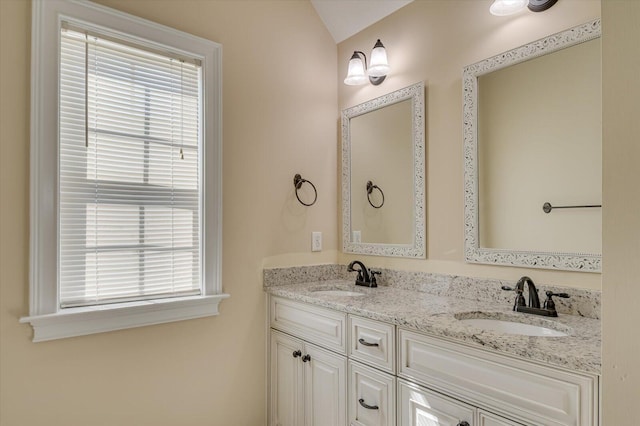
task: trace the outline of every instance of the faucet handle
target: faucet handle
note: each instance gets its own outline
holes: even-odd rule
[[[516,299],[514,303],[514,307],[513,310],[516,311],[517,306],[526,306],[526,303],[523,294],[523,290],[519,288],[514,288],[507,286],[502,286],[501,289],[507,291],[515,291],[516,293]]]
[[[556,296],[557,297],[564,298],[568,298],[571,296],[567,293],[554,293],[550,291],[547,291],[545,292],[548,297]]]
[[[553,301],[552,297],[555,296],[563,298],[568,298],[571,296],[567,293],[554,293],[551,291],[546,291],[547,298],[544,303],[543,308],[544,309],[555,311],[556,310],[555,306],[555,302]]]
[[[377,285],[377,283],[375,275],[381,275],[381,271],[370,269],[369,272],[371,276],[371,285],[372,287],[376,287]]]

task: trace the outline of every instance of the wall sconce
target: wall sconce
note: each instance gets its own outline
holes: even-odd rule
[[[383,82],[390,70],[387,59],[386,50],[379,38],[372,49],[370,63],[368,69],[364,72],[367,66],[366,55],[360,51],[354,51],[348,66],[348,74],[344,81],[345,85],[361,85],[367,83],[367,76],[372,85],[378,85]]]
[[[531,11],[536,12],[541,12],[550,8],[558,1],[556,0],[495,0],[493,4],[490,7],[490,13],[497,16],[505,16],[517,13],[518,12],[526,7]]]

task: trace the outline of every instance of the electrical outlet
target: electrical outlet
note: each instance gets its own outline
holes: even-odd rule
[[[322,233],[320,232],[312,232],[312,238],[311,251],[314,252],[318,252],[322,250]]]
[[[357,230],[353,230],[355,231],[352,231],[352,242],[355,243],[361,243],[361,231]]]

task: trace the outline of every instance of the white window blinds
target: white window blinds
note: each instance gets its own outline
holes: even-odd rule
[[[64,28],[61,35],[60,71],[59,200],[59,298],[61,308],[201,294],[202,239],[201,234],[201,71],[199,63],[82,31]]]

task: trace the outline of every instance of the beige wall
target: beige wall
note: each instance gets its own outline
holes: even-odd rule
[[[31,327],[18,324],[18,318],[28,313],[29,138],[30,3],[24,0],[0,0],[1,92],[0,258],[1,386],[0,425],[5,426],[70,425],[121,426],[260,425],[265,423],[265,298],[261,288],[262,265],[332,262],[337,259],[337,113],[336,46],[308,1],[275,1],[105,0],[100,3],[219,42],[223,45],[224,147],[224,220],[223,287],[232,297],[221,304],[221,316],[35,344],[31,342]],[[293,174],[300,173],[316,185],[319,192],[317,205],[305,209],[294,199]],[[325,252],[310,254],[310,231],[323,231]]]
[[[636,419],[640,397],[640,286],[640,194],[639,184],[640,180],[640,126],[638,100],[640,96],[640,51],[637,44],[640,39],[640,2],[627,0],[604,0],[602,4],[603,32],[603,203],[603,328],[603,426],[610,426],[639,423]]]
[[[461,77],[463,67],[483,59],[600,16],[600,0],[563,0],[544,13],[525,12],[513,17],[494,17],[487,12],[493,0],[469,1],[432,0],[428,1],[415,1],[338,45],[338,81],[344,80],[348,60],[354,50],[362,50],[369,53],[378,37],[386,45],[392,72],[381,86],[347,86],[339,83],[339,108],[343,109],[422,80],[426,86],[427,198],[427,260],[398,259],[340,254],[340,261],[347,262],[356,258],[363,259],[368,266],[389,267],[435,272],[516,280],[523,275],[530,275],[536,282],[595,289],[601,288],[601,274],[594,274],[499,267],[464,263],[463,249],[463,203],[462,96]]]

